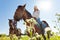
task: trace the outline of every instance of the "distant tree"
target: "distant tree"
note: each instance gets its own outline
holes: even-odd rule
[[[6,37],[8,35],[4,34],[0,34],[0,37]]]
[[[56,13],[56,15],[55,15],[57,20],[53,21],[57,24],[53,27],[56,28],[59,32],[57,33],[60,33],[60,13]]]
[[[57,20],[59,24],[60,22],[60,13],[58,14],[57,12],[55,16],[57,17]]]

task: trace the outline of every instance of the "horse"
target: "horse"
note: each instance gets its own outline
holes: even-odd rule
[[[8,19],[9,21],[9,36],[11,34],[13,34],[11,35],[16,34],[16,36],[20,36],[21,34],[21,29],[16,27],[16,25],[12,19]]]
[[[29,12],[25,9],[26,4],[25,5],[19,5],[16,10],[15,13],[13,17],[15,22],[17,22],[19,21],[22,19],[26,22],[26,19],[31,19],[31,18],[34,18],[35,19],[31,14],[30,12]],[[46,40],[46,38],[44,34],[44,28],[42,27],[42,24],[40,24],[40,28],[37,27],[35,24],[34,27],[37,33],[39,34],[42,34],[42,36],[43,36],[44,40]],[[41,21],[44,22],[45,24],[48,24],[46,21]],[[49,25],[46,26],[49,27]],[[27,23],[29,25],[29,24]],[[46,22],[46,23],[45,22]]]

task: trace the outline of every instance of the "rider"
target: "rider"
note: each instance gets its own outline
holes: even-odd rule
[[[43,22],[41,21],[39,16],[40,14],[40,12],[38,8],[36,7],[38,6],[34,6],[33,18],[34,16],[35,18],[38,23],[39,24],[41,24],[37,26],[42,26],[44,29],[47,25],[45,21]],[[44,24],[44,22],[45,22],[45,23]]]
[[[33,18],[34,17],[35,17],[37,22],[38,22],[38,24],[42,24],[42,23],[39,16],[40,14],[40,12],[38,8],[36,7],[38,6],[34,6]],[[41,25],[39,25],[39,26],[40,26]]]

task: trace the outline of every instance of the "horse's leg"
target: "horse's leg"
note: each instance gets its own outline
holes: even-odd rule
[[[48,40],[50,38],[49,35],[48,31],[47,34]]]
[[[42,28],[42,24],[40,24],[42,35],[44,39],[45,40],[46,40],[46,38],[44,34],[44,29]]]
[[[46,26],[45,31],[47,34],[47,38],[50,39],[51,31],[51,30],[48,26],[47,28]]]
[[[45,40],[46,40],[46,38],[43,32],[42,35],[44,39]]]
[[[47,35],[48,39],[50,39],[50,35],[51,33],[50,32],[52,31],[47,31]]]
[[[11,38],[13,38],[13,34],[10,34],[10,40],[14,40]]]

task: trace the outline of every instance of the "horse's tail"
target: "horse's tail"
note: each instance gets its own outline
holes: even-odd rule
[[[47,22],[43,20],[44,21],[41,21],[45,23],[48,28],[49,26]]]

